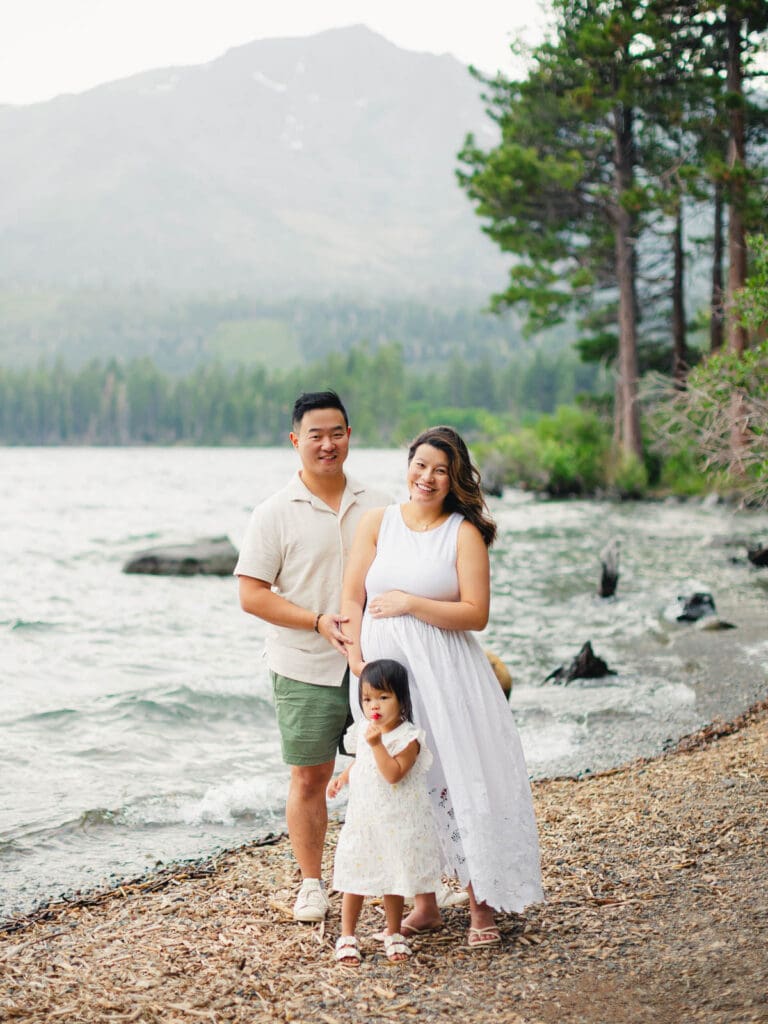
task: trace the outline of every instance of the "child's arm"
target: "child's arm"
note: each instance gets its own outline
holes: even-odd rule
[[[417,759],[420,747],[419,742],[415,739],[396,755],[391,755],[383,744],[381,730],[379,726],[372,722],[366,731],[365,738],[371,747],[378,769],[385,780],[391,784],[397,783],[405,777]]]
[[[327,788],[327,797],[331,799],[337,796],[340,791],[348,784],[349,780],[350,765],[339,775],[331,780]]]

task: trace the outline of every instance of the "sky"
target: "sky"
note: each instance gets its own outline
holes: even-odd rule
[[[26,104],[44,101],[62,93],[77,92],[149,69],[173,65],[200,64],[214,59],[232,47],[263,38],[310,35],[325,29],[363,23],[404,49],[450,54],[489,73],[500,69],[512,75],[518,70],[509,51],[509,42],[521,34],[528,43],[541,38],[545,17],[542,0],[475,0],[452,3],[448,0],[1,0],[0,27],[0,103]]]

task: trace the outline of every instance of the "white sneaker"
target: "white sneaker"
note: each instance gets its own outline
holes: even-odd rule
[[[303,881],[293,908],[293,916],[294,920],[305,923],[313,923],[323,921],[329,909],[329,902],[325,893],[323,884],[321,880],[308,878]]]

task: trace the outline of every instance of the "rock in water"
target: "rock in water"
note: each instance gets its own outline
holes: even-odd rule
[[[768,566],[768,547],[762,546],[764,547],[749,547],[747,551],[747,555],[750,562],[757,567],[763,567]]]
[[[676,616],[677,622],[694,622],[702,618],[716,615],[715,602],[710,592],[694,592],[688,596],[680,595],[677,600],[683,603],[682,611]]]
[[[231,575],[237,562],[238,552],[229,539],[224,536],[220,537],[198,539],[190,543],[155,547],[138,553],[125,564],[123,568],[124,573],[175,576],[209,575],[224,576]]]

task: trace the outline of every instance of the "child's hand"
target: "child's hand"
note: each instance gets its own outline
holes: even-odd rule
[[[376,721],[371,721],[366,729],[365,738],[369,745],[373,747],[379,745],[382,741],[382,732],[381,727]]]
[[[334,799],[347,783],[346,773],[343,773],[332,779],[327,788],[327,797],[330,799]]]

